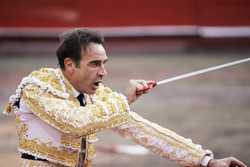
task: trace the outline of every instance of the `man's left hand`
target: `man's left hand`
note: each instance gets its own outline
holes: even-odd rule
[[[215,159],[209,161],[211,162],[209,162],[207,167],[247,167],[244,163],[233,157],[227,157],[229,158],[219,159]]]

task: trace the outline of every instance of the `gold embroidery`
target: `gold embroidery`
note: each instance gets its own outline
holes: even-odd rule
[[[60,130],[62,130],[66,133],[73,133],[79,136],[84,135],[88,135],[99,131],[104,128],[111,128],[122,124],[128,121],[128,113],[124,111],[109,117],[103,118],[103,113],[94,105],[88,105],[88,109],[85,107],[79,107],[79,113],[75,113],[66,109],[65,111],[63,106],[60,105],[66,105],[64,106],[72,109],[76,107],[72,101],[68,101],[68,103],[59,103],[63,101],[58,98],[56,100],[52,95],[48,94],[44,97],[38,96],[39,88],[35,86],[30,87],[27,91],[25,87],[23,94],[23,99],[25,103],[29,106],[34,113],[49,124]],[[86,125],[81,125],[77,122],[80,118],[84,120],[89,112],[90,116],[91,116],[88,125],[87,122],[80,120]],[[46,101],[41,101],[43,106],[48,109],[43,108],[39,102],[39,98]],[[57,116],[57,112],[59,114],[65,116]],[[84,128],[80,128],[80,126],[84,126]],[[49,108],[51,103],[51,108]],[[90,109],[92,111],[87,111]],[[74,127],[74,123],[76,124]]]
[[[86,134],[88,145],[86,166],[91,166],[91,161],[95,155],[94,145],[92,143],[97,141],[96,134],[94,133],[103,129],[116,127],[125,123],[129,120],[128,107],[126,106],[127,101],[118,96],[110,89],[100,85],[95,96],[98,100],[102,102],[107,109],[106,113],[103,111],[102,106],[97,103],[91,104],[93,102],[91,98],[93,96],[86,95],[87,107],[80,107],[78,101],[74,96],[72,86],[63,76],[61,71],[46,68],[32,72],[20,88],[19,92],[21,92],[18,97],[21,96],[23,101],[34,114],[47,123],[62,132],[60,141],[61,147],[56,147],[48,143],[44,143],[37,139],[30,139],[26,137],[27,131],[28,130],[25,124],[19,120],[17,115],[17,120],[19,139],[19,150],[42,158],[45,158],[52,162],[60,163],[66,165],[74,166],[77,159],[77,154],[80,144],[79,137]],[[9,106],[6,111],[11,109],[12,111],[13,106]],[[59,78],[57,72],[61,75]]]
[[[76,149],[79,149],[80,145],[80,139],[79,137],[71,136],[72,135],[62,133],[62,135],[60,141],[64,146]]]
[[[94,144],[88,144],[87,153],[87,158],[88,160],[92,160],[95,156],[95,149],[93,145]]]
[[[65,165],[55,164],[56,163],[47,162],[32,160],[25,159],[21,159],[21,162],[19,167],[66,167]]]
[[[150,150],[156,154],[171,160],[174,160],[185,166],[198,166],[201,160],[205,153],[204,149],[198,149],[195,144],[189,143],[186,139],[167,129],[163,128],[156,124],[150,122],[144,119],[135,113],[131,111],[131,118],[129,122],[125,125],[120,128],[118,128],[118,132],[125,137],[131,137],[135,142],[140,144],[146,147]]]
[[[53,70],[48,68],[43,68],[38,71],[34,71],[29,75],[32,77],[34,77],[40,80],[41,81],[45,82],[46,84],[50,85],[57,90],[62,92],[63,91],[62,87],[58,78],[56,78],[55,73],[53,68]]]
[[[28,130],[25,124],[20,121],[18,117],[16,117],[16,120],[18,128],[17,128],[19,139],[19,150],[22,150],[27,153],[34,155],[38,155],[39,157],[47,159],[53,161],[51,162],[55,161],[61,164],[72,166],[74,166],[76,162],[77,156],[77,150],[68,149],[68,151],[65,147],[65,149],[62,148],[60,149],[56,147],[52,146],[48,143],[47,144],[45,143],[40,142],[38,139],[30,139],[26,138],[27,130]]]

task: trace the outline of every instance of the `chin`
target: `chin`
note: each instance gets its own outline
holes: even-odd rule
[[[92,95],[96,93],[96,91],[91,91],[93,92],[87,92],[87,94]]]
[[[96,89],[91,89],[86,91],[84,92],[91,95],[96,93]]]

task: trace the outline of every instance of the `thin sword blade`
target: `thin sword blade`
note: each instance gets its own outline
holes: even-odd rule
[[[193,76],[199,75],[205,73],[213,71],[227,67],[228,67],[242,63],[249,61],[250,61],[250,58],[247,58],[239,60],[224,64],[212,67],[211,67],[204,69],[203,69],[196,71],[184,74],[170,78],[163,80],[157,82],[157,85],[159,85],[171,82],[182,79],[187,78]]]

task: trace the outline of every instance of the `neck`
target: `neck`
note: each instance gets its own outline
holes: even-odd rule
[[[82,92],[78,89],[77,85],[73,79],[72,74],[71,74],[68,72],[64,70],[62,70],[62,72],[64,76],[72,87],[76,90],[81,93]]]

